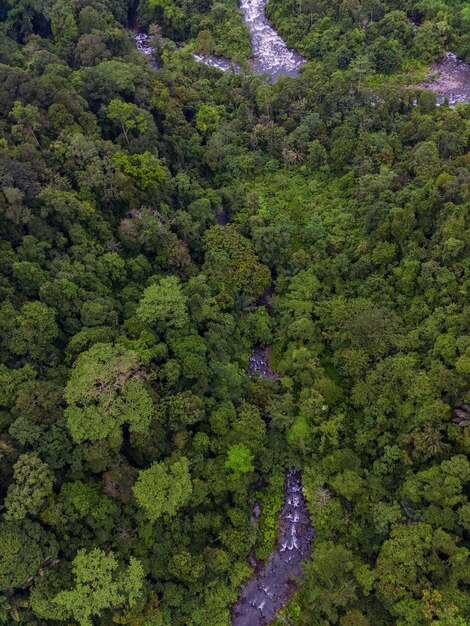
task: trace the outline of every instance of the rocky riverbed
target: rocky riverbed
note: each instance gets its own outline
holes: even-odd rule
[[[277,374],[271,370],[270,364],[271,346],[264,347],[260,345],[255,345],[249,359],[248,368],[248,374],[252,377],[269,378],[267,379],[273,380],[277,379]]]
[[[310,558],[314,535],[303,492],[300,472],[292,468],[286,472],[284,491],[284,500],[279,516],[279,535],[275,548],[263,568],[250,554],[248,561],[254,570],[254,576],[243,589],[237,602],[232,610],[232,626],[264,626],[271,623],[278,611],[286,605],[299,584],[303,570],[303,562]],[[248,374],[252,377],[268,378],[274,381],[277,377],[277,373],[272,371],[270,365],[271,346],[255,345],[248,362]],[[270,312],[270,298],[274,290],[270,287],[260,299],[258,305],[266,306]],[[255,502],[252,512],[251,521],[256,523],[261,513],[259,502]]]
[[[149,43],[150,37],[148,34],[140,32],[135,32],[133,36],[137,49],[142,53],[148,56],[151,60],[151,65],[157,70],[159,66],[153,56],[153,49]]]
[[[284,492],[285,497],[280,516],[280,534],[275,550],[269,558],[265,566],[256,576],[252,578],[244,588],[232,612],[232,626],[265,626],[273,620],[278,610],[285,606],[296,589],[302,573],[302,563],[310,557],[314,533],[307,510],[305,498],[303,494],[300,473],[293,468],[287,471]]]
[[[447,52],[443,58],[432,64],[429,73],[430,79],[418,86],[421,88],[431,90],[437,93],[438,97],[437,102],[442,105],[447,98],[450,106],[454,106],[459,103],[464,102],[470,102],[470,65],[458,58],[451,52]]]
[[[265,15],[265,7],[268,0],[241,0],[240,9],[250,31],[252,42],[253,56],[248,62],[255,74],[268,74],[274,82],[281,75],[294,76],[299,73],[301,66],[305,63],[305,59],[295,51],[287,47],[283,40],[272,27]],[[206,56],[195,52],[194,57],[196,61],[201,62],[209,66],[217,68],[222,71],[240,72],[242,68],[233,61],[216,55]],[[152,50],[148,44],[148,36],[144,33],[137,33],[134,37],[138,49],[148,56],[152,56]]]
[[[281,75],[293,76],[297,75],[305,61],[303,57],[289,47],[272,27],[265,14],[265,7],[268,0],[241,0],[240,8],[251,34],[253,54],[250,64],[255,74],[268,73],[274,81]]]

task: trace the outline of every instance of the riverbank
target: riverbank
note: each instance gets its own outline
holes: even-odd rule
[[[470,65],[458,58],[451,52],[446,52],[444,57],[431,65],[428,75],[429,79],[417,86],[423,89],[434,91],[438,95],[437,104],[443,104],[447,99],[450,106],[454,106],[461,102],[470,102]]]

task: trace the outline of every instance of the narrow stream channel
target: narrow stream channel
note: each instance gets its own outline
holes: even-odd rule
[[[253,577],[244,588],[237,602],[232,611],[232,626],[265,626],[273,620],[278,610],[285,606],[298,586],[297,580],[302,574],[302,562],[310,557],[314,535],[314,531],[311,525],[302,488],[300,473],[293,468],[287,472],[284,491],[285,497],[280,516],[280,534],[275,551],[270,556],[267,563],[260,573]]]
[[[242,590],[238,600],[232,610],[232,626],[265,626],[271,623],[278,611],[286,605],[299,584],[303,569],[303,562],[310,558],[314,534],[302,488],[301,473],[293,467],[286,472],[284,491],[284,500],[279,516],[279,536],[274,550],[269,557],[264,567],[254,575]],[[277,373],[272,371],[270,364],[271,346],[254,345],[247,368],[249,376],[277,380]],[[274,290],[271,286],[259,300],[259,305],[265,306],[271,313],[270,298]],[[259,503],[255,503],[256,512],[251,519],[257,519],[260,513]],[[251,556],[248,561],[255,564],[254,560]]]

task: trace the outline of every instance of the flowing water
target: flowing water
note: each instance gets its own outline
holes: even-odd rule
[[[305,63],[305,59],[295,51],[290,49],[272,27],[265,15],[265,7],[268,0],[241,0],[240,10],[250,31],[252,42],[253,56],[248,62],[255,74],[267,73],[274,82],[280,76],[294,76],[299,73],[301,66]],[[230,59],[213,55],[207,56],[195,53],[194,55],[195,60],[225,72],[241,72],[240,66]],[[152,50],[148,43],[148,36],[144,33],[137,33],[134,37],[138,49],[148,56],[152,56]],[[153,65],[157,67],[154,60]]]
[[[133,34],[133,36],[136,46],[139,51],[147,56],[151,58],[151,65],[156,69],[160,68],[157,62],[153,57],[153,49],[149,43],[150,37],[147,33],[138,32]]]
[[[201,54],[195,53],[193,55],[195,60],[199,62],[203,63],[209,66],[214,67],[224,72],[232,72],[239,73],[241,70],[240,66],[233,61],[229,59],[222,57],[213,55],[209,56],[205,56]]]
[[[266,378],[270,380],[276,380],[278,377],[276,373],[271,370],[270,364],[271,346],[264,347],[258,344],[253,347],[252,353],[249,359],[248,368],[248,374],[252,377]]]
[[[238,600],[232,610],[232,626],[264,626],[271,623],[279,609],[285,606],[298,586],[303,570],[303,562],[310,558],[314,535],[303,492],[300,472],[292,467],[286,474],[284,489],[284,501],[279,516],[279,536],[275,548],[262,569],[258,570],[258,565],[251,555],[247,560],[255,570],[254,575],[242,590]],[[279,375],[270,368],[271,346],[263,347],[255,344],[248,365],[248,374],[252,377],[266,378],[275,381]],[[265,306],[271,312],[270,297],[274,290],[270,286],[259,300],[258,305]],[[253,507],[251,521],[255,524],[261,512],[259,501]]]
[[[302,577],[303,562],[310,557],[314,535],[302,489],[301,474],[294,467],[285,473],[284,500],[279,517],[279,536],[275,549],[262,569],[258,571],[242,590],[239,598],[232,611],[232,626],[264,626],[273,620],[278,610],[285,606],[298,585],[297,581]],[[251,31],[254,55],[251,64],[255,73],[267,72],[273,80],[282,75],[295,76],[305,60],[290,49],[270,26],[264,14],[265,0],[242,0],[240,8]],[[253,377],[275,380],[279,377],[270,367],[271,346],[254,345],[248,364],[248,374]],[[225,71],[240,71],[239,67],[230,60],[216,57],[204,57],[194,54],[196,60]],[[134,34],[137,48],[152,59],[152,66],[158,67],[149,44],[149,36],[143,33]],[[264,306],[271,313],[270,297],[274,290],[270,286],[258,301],[258,306]],[[224,210],[214,215],[218,224],[225,225],[229,220],[228,213]],[[255,524],[262,510],[257,501],[253,508],[251,520]],[[248,560],[255,569],[257,562],[250,556]]]
[[[240,8],[249,29],[252,39],[253,57],[250,64],[255,74],[268,73],[274,81],[281,75],[294,76],[299,73],[301,66],[305,63],[305,59],[295,51],[288,48],[283,40],[272,27],[265,15],[265,7],[268,0],[241,0]]]
[[[314,531],[311,525],[302,488],[300,473],[293,468],[287,472],[284,491],[285,497],[280,516],[280,535],[275,551],[271,554],[265,567],[247,583],[232,611],[232,626],[263,626],[271,622],[279,609],[286,605],[297,586],[295,579],[301,577],[303,562],[310,557],[314,535]]]
[[[252,43],[253,56],[248,62],[254,73],[258,75],[265,73],[274,81],[281,76],[296,76],[305,62],[304,58],[292,49],[288,48],[283,40],[272,27],[265,15],[265,7],[268,0],[241,0],[240,9],[250,32]],[[239,66],[233,62],[222,57],[198,55],[194,54],[195,59],[206,64],[224,71],[241,71]]]
[[[442,104],[447,99],[451,107],[462,102],[470,102],[470,65],[458,58],[451,52],[447,52],[443,58],[431,65],[430,71],[431,75],[437,74],[437,77],[420,85],[421,88],[431,90],[438,94],[437,104]]]

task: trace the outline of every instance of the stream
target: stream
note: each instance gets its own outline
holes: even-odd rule
[[[248,560],[254,568],[254,575],[242,590],[238,600],[232,609],[232,626],[265,626],[273,620],[278,610],[285,606],[298,586],[298,580],[302,575],[302,563],[310,558],[314,535],[303,492],[300,472],[292,468],[285,473],[284,500],[279,516],[279,536],[274,550],[261,570],[256,570],[256,563],[251,555]],[[274,82],[281,75],[296,76],[306,59],[289,48],[270,25],[264,13],[267,0],[241,0],[240,8],[252,36],[253,57],[249,63],[255,74],[267,73]],[[277,380],[278,374],[272,371],[270,366],[271,346],[254,345],[248,364],[247,371],[250,377]],[[230,60],[213,56],[205,57],[194,53],[195,60],[225,71],[238,72],[242,69]],[[138,50],[150,57],[152,66],[158,68],[146,33],[135,33],[134,38]],[[270,297],[274,291],[272,285],[257,302],[257,306],[264,306],[271,313]],[[223,226],[229,222],[229,214],[223,209],[214,215],[218,225]],[[256,523],[261,511],[258,501],[253,507],[252,522]]]
[[[265,14],[266,0],[241,0],[239,7],[250,32],[252,43],[253,56],[248,62],[255,75],[267,73],[273,82],[281,76],[295,76],[299,73],[301,66],[305,63],[305,59],[299,54],[288,47],[283,40],[272,27]],[[222,57],[194,54],[194,58],[198,61],[219,69],[225,72],[229,71],[240,72],[240,67],[232,61]]]
[[[300,472],[292,468],[286,474],[286,478],[284,490],[285,497],[280,516],[280,534],[275,551],[271,554],[265,567],[248,582],[232,610],[232,626],[263,626],[270,623],[274,618],[278,610],[285,606],[298,586],[295,579],[302,575],[302,562],[310,557],[314,535],[314,531],[311,525],[302,488]]]
[[[310,558],[314,536],[314,532],[307,509],[301,481],[301,473],[293,467],[286,472],[284,491],[284,500],[279,516],[279,536],[274,550],[261,570],[256,569],[256,563],[252,556],[247,559],[255,569],[254,575],[242,590],[238,600],[232,610],[232,626],[264,626],[272,622],[277,612],[286,605],[298,586],[298,581],[302,575],[304,561]],[[254,345],[248,364],[248,376],[276,380],[278,376],[270,367],[271,346]],[[259,305],[263,305],[271,312],[270,297],[273,291],[271,286],[259,300]],[[256,523],[261,511],[259,502],[255,502],[251,521]]]
[[[305,63],[305,59],[295,51],[288,48],[283,40],[272,27],[265,14],[265,7],[268,0],[241,0],[240,9],[251,34],[253,54],[250,64],[255,74],[268,73],[274,82],[280,75],[295,76],[299,73],[301,66]]]

